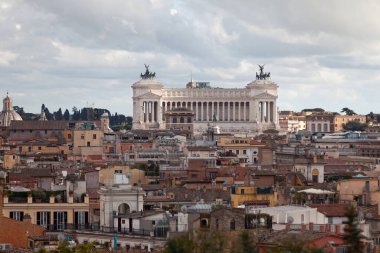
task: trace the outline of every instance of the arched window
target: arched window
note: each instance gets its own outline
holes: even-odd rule
[[[121,215],[130,213],[130,208],[128,204],[124,203],[122,204],[120,204],[118,208],[118,212],[119,216],[121,213]]]
[[[173,117],[172,119],[172,123],[177,123],[177,117]]]

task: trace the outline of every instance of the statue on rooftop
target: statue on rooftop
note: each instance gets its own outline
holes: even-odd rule
[[[141,72],[140,77],[143,79],[151,79],[155,78],[155,72],[150,72],[149,69],[149,65],[144,64],[144,65],[146,69],[145,73],[143,75]]]
[[[258,75],[256,71],[256,80],[268,80],[266,79],[270,78],[270,72],[266,73],[262,70],[264,70],[265,63],[264,65],[260,65],[258,64],[260,71]]]

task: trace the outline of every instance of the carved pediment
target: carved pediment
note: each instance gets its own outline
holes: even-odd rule
[[[254,97],[256,99],[269,99],[267,98],[271,99],[275,99],[278,97],[276,96],[275,96],[267,92],[262,92],[264,93],[259,94]]]
[[[162,97],[158,95],[151,92],[146,92],[148,93],[145,93],[137,97],[137,98],[142,99],[159,99]]]

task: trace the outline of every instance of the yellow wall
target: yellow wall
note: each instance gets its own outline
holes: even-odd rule
[[[334,117],[334,131],[343,131],[343,124],[345,124],[351,121],[357,120],[358,121],[363,124],[364,123],[366,123],[366,116],[362,115],[338,115]]]
[[[339,200],[342,201],[353,201],[355,196],[367,195],[367,202],[370,204],[377,204],[380,200],[379,183],[378,179],[364,178],[360,179],[351,179],[339,181],[337,184],[337,190],[339,193]],[[369,192],[366,193],[364,189],[367,181],[369,182]]]
[[[265,200],[269,200],[270,204],[270,206],[276,206],[277,204],[277,192],[274,191],[272,194],[256,194],[256,187],[236,187],[236,194],[231,194],[231,206],[235,208],[242,204],[246,201]],[[241,192],[242,188],[244,191],[243,195]]]
[[[36,225],[37,221],[37,213],[42,211],[51,212],[50,217],[52,225],[53,223],[54,215],[52,214],[56,211],[60,211],[67,212],[67,224],[74,224],[74,212],[81,211],[85,211],[89,212],[89,203],[88,196],[85,197],[84,203],[72,203],[72,197],[70,203],[54,203],[54,197],[50,201],[50,203],[32,203],[31,197],[28,198],[28,203],[8,203],[8,197],[4,196],[3,203],[2,212],[5,217],[10,217],[10,212],[15,211],[21,211],[25,214],[29,214],[31,217],[31,223]]]
[[[4,163],[3,165],[4,169],[11,169],[17,164],[20,162],[20,157],[17,155],[9,154],[5,154],[4,157]]]
[[[130,176],[129,182],[131,185],[140,183],[141,184],[147,184],[148,182],[147,178],[145,176],[145,172],[141,170],[137,169],[132,169],[127,166],[109,166],[111,167],[101,169],[99,172],[99,182],[102,184],[106,184],[106,185],[110,184],[114,184],[114,180],[115,170],[121,171],[122,175],[123,174],[129,173],[131,177]]]

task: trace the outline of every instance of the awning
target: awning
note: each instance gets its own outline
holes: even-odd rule
[[[11,187],[11,192],[28,192],[32,191],[30,189],[19,186],[14,186],[16,187]]]
[[[307,189],[299,191],[298,191],[299,193],[314,194],[334,194],[336,193],[331,191],[319,189],[309,188],[311,189]]]

